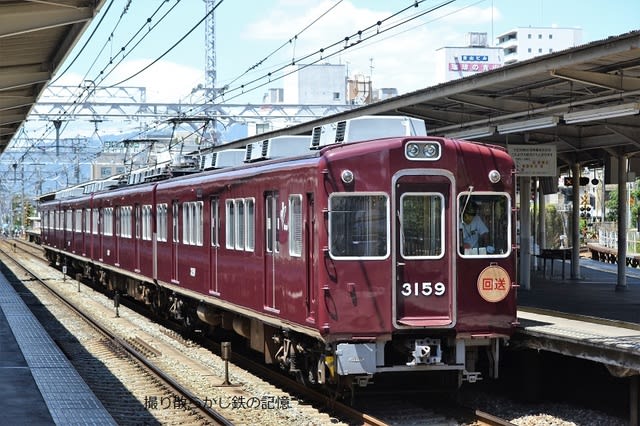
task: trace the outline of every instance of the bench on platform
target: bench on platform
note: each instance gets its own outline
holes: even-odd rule
[[[562,260],[562,279],[565,280],[565,260],[572,260],[572,248],[560,248],[558,249],[542,249],[536,257],[537,257],[543,260],[543,277],[546,277],[546,264],[548,259],[551,260],[551,268],[549,277],[553,276],[553,264],[555,259]]]

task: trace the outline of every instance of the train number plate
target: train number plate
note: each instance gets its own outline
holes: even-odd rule
[[[444,283],[440,282],[433,283],[431,282],[416,282],[412,283],[406,282],[402,284],[401,294],[406,297],[417,296],[444,296],[446,291],[446,287]]]

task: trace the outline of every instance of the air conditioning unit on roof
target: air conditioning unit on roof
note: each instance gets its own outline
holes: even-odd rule
[[[206,170],[222,168],[236,166],[242,164],[244,159],[245,151],[244,149],[228,149],[201,155],[200,161],[200,170]]]
[[[244,162],[248,162],[286,157],[292,157],[309,153],[309,136],[279,136],[273,138],[267,139],[246,145],[245,158]]]
[[[352,119],[332,123],[314,128],[312,134],[311,149],[317,149],[327,145],[339,143],[346,143],[391,137],[422,136],[427,136],[426,127],[424,121],[414,118],[402,116],[365,116]]]

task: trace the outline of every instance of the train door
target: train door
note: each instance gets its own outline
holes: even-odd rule
[[[278,216],[277,212],[278,204],[278,191],[265,193],[264,211],[265,225],[265,232],[264,275],[264,309],[279,313],[276,294],[276,260],[280,250],[278,236],[279,232]]]
[[[304,226],[304,241],[306,241],[306,283],[306,303],[307,313],[306,311],[307,320],[311,322],[315,319],[315,285],[315,258],[314,254],[315,240],[315,210],[313,193],[307,193],[307,200],[306,213],[303,220]]]
[[[97,233],[98,231],[97,240],[97,257],[99,261],[104,261],[103,243],[105,230],[104,223],[104,208],[97,208],[98,216],[98,228]]]
[[[98,222],[97,217],[98,219],[98,211],[93,205],[93,199],[91,203],[92,207],[90,210],[91,211],[90,226],[90,230],[91,234],[89,237],[90,239],[89,256],[92,260],[96,260],[96,247],[98,235],[98,230],[97,226]]]
[[[393,308],[395,326],[399,328],[432,327],[452,327],[455,323],[455,295],[456,285],[452,271],[455,252],[454,243],[456,233],[451,230],[455,223],[452,205],[452,178],[439,174],[422,171],[401,173],[395,177],[394,192],[394,214],[395,218],[394,237],[395,290],[393,296],[394,301]]]
[[[136,203],[133,210],[134,232],[134,256],[135,260],[134,267],[137,272],[141,271],[140,250],[141,238],[142,240],[141,232],[142,216],[142,212],[141,205]]]
[[[122,225],[122,206],[118,206],[114,208],[115,212],[115,232],[113,237],[114,245],[115,266],[120,266],[120,241]]]
[[[218,197],[213,197],[210,201],[210,206],[211,210],[210,217],[210,231],[211,235],[210,254],[210,266],[209,293],[217,296],[220,295],[218,283],[218,270],[219,240],[219,222],[220,218],[219,207],[220,202]]]
[[[82,224],[81,228],[82,238],[82,256],[86,256],[89,251],[90,237],[90,216],[91,212],[90,209],[82,209],[81,215],[82,217]]]
[[[178,264],[179,230],[179,204],[177,200],[172,201],[172,248],[171,257],[172,267],[171,278],[173,282],[179,282],[178,271]]]

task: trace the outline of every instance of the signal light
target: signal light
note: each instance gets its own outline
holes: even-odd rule
[[[570,187],[573,186],[573,177],[565,177],[564,180],[564,186]],[[580,177],[579,180],[579,186],[586,186],[589,182],[590,181],[588,177]]]

